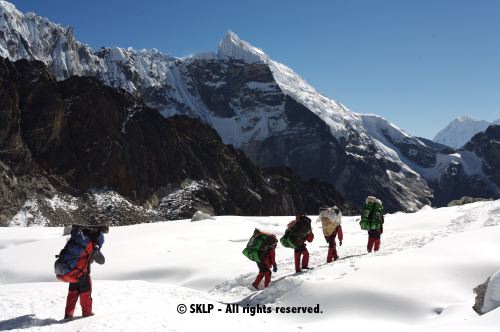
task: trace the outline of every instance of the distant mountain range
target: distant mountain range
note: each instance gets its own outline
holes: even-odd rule
[[[108,86],[122,89],[134,96],[140,98],[151,108],[156,109],[165,117],[184,115],[198,119],[215,129],[223,142],[243,151],[259,167],[288,167],[303,178],[314,178],[330,183],[349,201],[360,206],[367,195],[374,195],[382,199],[388,211],[414,211],[426,204],[437,203],[459,194],[440,186],[441,178],[449,176],[448,168],[457,163],[464,166],[459,175],[461,181],[486,190],[477,194],[489,197],[499,195],[498,184],[492,179],[499,170],[483,171],[487,167],[485,157],[468,150],[461,153],[411,135],[379,116],[355,113],[343,105],[322,95],[288,67],[272,60],[261,50],[240,39],[235,33],[229,31],[220,41],[217,53],[204,53],[186,58],[176,58],[154,50],[139,50],[116,48],[102,48],[96,51],[74,39],[72,28],[64,28],[32,13],[24,15],[8,2],[0,1],[0,13],[6,20],[0,28],[0,55],[13,61],[21,59],[42,61],[57,80],[63,82],[73,75],[94,77]],[[113,188],[118,191],[119,181]]]
[[[477,133],[485,131],[492,124],[500,125],[500,119],[492,122],[481,120],[477,120],[467,115],[455,119],[451,122],[434,137],[433,141],[453,148],[461,148]]]

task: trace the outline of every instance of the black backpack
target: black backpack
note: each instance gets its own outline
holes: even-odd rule
[[[286,230],[284,235],[280,240],[281,244],[285,247],[290,248],[296,248],[302,244],[306,236],[312,231],[311,224],[311,219],[304,215],[299,215],[296,219],[294,223]]]

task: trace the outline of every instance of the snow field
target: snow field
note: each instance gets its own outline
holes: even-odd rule
[[[104,331],[114,330],[179,331],[207,328],[225,331],[259,329],[263,331],[281,329],[314,330],[332,327],[358,330],[365,328],[388,331],[427,330],[487,331],[499,329],[500,313],[497,309],[479,317],[471,308],[476,295],[471,290],[500,268],[498,249],[500,242],[500,201],[476,203],[458,207],[434,209],[427,207],[413,214],[398,213],[386,216],[380,253],[366,253],[366,232],[360,230],[355,217],[344,217],[342,223],[344,234],[343,246],[337,246],[340,260],[326,265],[327,246],[316,218],[312,216],[315,240],[309,244],[311,271],[295,275],[292,250],[278,246],[276,255],[279,272],[273,273],[270,288],[254,293],[249,287],[258,272],[256,265],[241,254],[255,227],[281,237],[291,217],[246,217],[224,216],[211,220],[192,222],[185,220],[111,228],[103,248],[106,265],[93,265],[92,274],[94,284],[94,317],[61,324],[68,284],[55,282],[52,269],[54,258],[66,241],[61,228],[5,228],[0,230],[0,330],[14,329]],[[304,314],[258,313],[253,316],[247,313],[225,314],[225,303],[237,303],[242,306],[292,307],[320,305],[321,314]],[[216,311],[209,314],[177,313],[179,303],[189,304],[213,304]]]

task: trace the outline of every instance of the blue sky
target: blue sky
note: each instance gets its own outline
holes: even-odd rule
[[[232,30],[243,39],[262,49],[274,59],[289,66],[325,95],[341,102],[355,112],[378,114],[414,135],[431,138],[455,117],[468,114],[475,118],[491,121],[500,118],[500,1],[492,0],[402,0],[260,1],[213,0],[143,1],[110,0],[62,1],[18,0],[12,1],[21,12],[33,11],[63,25],[72,25],[77,39],[94,47],[111,46],[142,48],[156,48],[171,55],[178,56],[216,50],[218,42],[227,30]]]

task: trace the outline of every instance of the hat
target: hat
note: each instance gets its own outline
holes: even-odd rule
[[[95,214],[91,216],[88,219],[87,223],[90,228],[96,228],[103,232],[104,233],[108,233],[109,231],[109,225],[104,215],[102,214]]]

